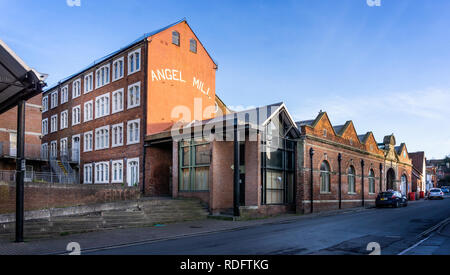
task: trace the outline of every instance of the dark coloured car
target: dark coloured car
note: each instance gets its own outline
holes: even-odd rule
[[[383,192],[379,194],[376,200],[376,206],[377,208],[382,207],[395,207],[393,208],[405,207],[408,205],[408,201],[406,197],[399,192],[397,191],[386,191],[388,192]]]

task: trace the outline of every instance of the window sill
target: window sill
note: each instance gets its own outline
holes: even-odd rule
[[[114,111],[112,111],[111,114],[115,114],[125,111],[122,109]]]
[[[357,193],[355,193],[349,192],[348,195],[357,195]]]
[[[136,70],[132,72],[128,71],[128,76],[132,75],[141,71],[140,67],[139,70]]]
[[[320,192],[321,195],[330,195],[333,193],[331,192]]]
[[[136,145],[141,143],[139,142],[136,142],[132,143],[127,143],[127,146]]]
[[[116,79],[113,79],[112,82],[115,82],[120,80],[124,78],[124,76],[122,76]]]
[[[140,104],[136,105],[130,106],[127,107],[128,110],[140,107]]]
[[[124,145],[122,144],[118,144],[116,145],[112,145],[111,148],[116,148],[121,147]]]

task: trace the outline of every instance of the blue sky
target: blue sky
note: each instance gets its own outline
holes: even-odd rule
[[[64,0],[28,0],[12,1],[0,0],[0,38],[12,47],[26,62],[40,71],[51,74],[48,83],[52,84],[86,66],[96,59],[114,51],[145,33],[167,25],[185,17],[219,66],[216,85],[218,95],[229,105],[237,109],[284,101],[296,121],[314,118],[320,110],[327,111],[333,124],[342,124],[352,119],[359,134],[372,130],[380,143],[385,135],[395,133],[398,142],[406,142],[410,152],[425,151],[428,158],[441,158],[450,153],[450,0],[381,0],[381,7],[369,7],[364,0],[259,0],[194,0],[190,1],[108,0],[81,0],[81,7],[69,7]]]

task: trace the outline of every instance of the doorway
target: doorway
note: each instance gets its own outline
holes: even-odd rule
[[[395,190],[395,173],[393,169],[391,168],[390,168],[387,173],[387,190]]]

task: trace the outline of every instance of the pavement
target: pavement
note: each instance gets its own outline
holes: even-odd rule
[[[383,254],[397,254],[414,245],[423,238],[421,234],[450,216],[450,199],[442,201],[425,201],[411,202],[409,207],[396,209],[371,209],[357,208],[310,215],[285,215],[267,219],[244,221],[207,220],[161,225],[149,228],[140,228],[113,230],[73,235],[46,240],[40,240],[18,244],[0,239],[0,255],[11,254],[27,255],[58,254],[65,254],[69,243],[75,242],[79,244],[83,255],[101,254],[188,255],[295,255],[310,254],[368,254],[367,245],[374,242],[379,244]],[[442,253],[450,254],[450,250],[443,246]]]

